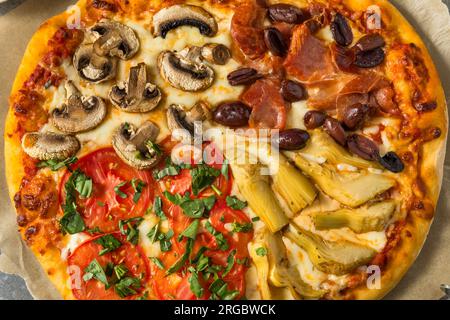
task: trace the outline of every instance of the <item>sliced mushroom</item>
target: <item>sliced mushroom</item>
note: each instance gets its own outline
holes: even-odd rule
[[[127,123],[123,123],[115,133],[112,140],[112,144],[116,152],[122,160],[131,166],[141,170],[153,168],[158,163],[162,156],[162,153],[158,147],[154,142],[159,133],[159,128],[154,123],[147,121],[138,128],[131,124]]]
[[[35,132],[31,133],[26,133],[22,139],[22,148],[30,157],[42,160],[62,160],[75,155],[80,148],[80,144],[77,138],[71,135],[60,134],[51,132]]]
[[[66,93],[66,102],[59,108],[53,109],[51,120],[52,124],[60,130],[66,133],[76,133],[89,130],[94,128],[102,122],[105,117],[107,112],[107,108],[103,100],[99,97],[94,96],[86,97],[81,95],[81,94],[72,81],[67,81],[65,85]]]
[[[209,118],[210,114],[208,106],[205,102],[199,101],[201,102],[196,103],[192,109],[186,112],[182,105],[178,105],[174,104],[170,105],[167,111],[167,115],[168,127],[172,132],[178,129],[182,129],[187,130],[192,137],[194,134],[194,123],[197,121],[203,121]]]
[[[149,82],[148,77],[147,68],[145,63],[139,63],[138,65],[133,67],[130,69],[129,80],[121,83],[112,87],[109,93],[109,97],[113,105],[126,112],[147,112],[152,110],[157,107],[162,97],[161,92],[157,86]]]
[[[193,26],[198,28],[201,34],[211,37],[217,33],[218,26],[213,16],[207,11],[200,7],[192,5],[174,5],[169,7],[161,9],[159,12],[154,15],[153,20],[154,35],[165,38],[168,32],[181,26]]]
[[[102,56],[110,56],[117,57],[123,60],[127,60],[133,57],[139,49],[140,45],[139,41],[133,29],[123,24],[107,19],[102,19],[101,21],[89,29],[89,33],[95,40],[93,44],[93,47],[96,54]]]
[[[210,87],[214,80],[214,70],[197,59],[185,57],[179,54],[169,51],[163,51],[158,58],[158,66],[161,76],[174,87],[185,91],[194,92],[206,89]]]
[[[83,44],[78,47],[75,53],[73,59],[73,64],[75,68],[78,72],[81,77],[86,80],[91,82],[98,83],[106,81],[111,79],[115,77],[116,73],[117,62],[116,58],[101,56],[97,55],[94,51],[92,44]]]
[[[204,60],[212,64],[224,65],[228,62],[231,57],[231,52],[225,45],[214,43],[209,43],[201,47],[197,46],[193,46],[187,47],[178,53],[183,57],[196,63],[200,63]]]

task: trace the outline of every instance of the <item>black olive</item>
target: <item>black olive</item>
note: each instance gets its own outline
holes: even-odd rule
[[[402,161],[399,157],[395,152],[389,152],[381,158],[379,162],[384,167],[388,170],[395,173],[399,173],[403,171],[405,167]]]

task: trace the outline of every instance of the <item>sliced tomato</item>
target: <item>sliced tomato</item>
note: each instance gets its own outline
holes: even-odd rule
[[[230,232],[226,227],[226,225],[234,223],[245,224],[251,223],[251,221],[247,215],[243,212],[239,210],[235,210],[228,207],[224,201],[219,201],[214,207],[211,211],[210,216],[211,225],[218,231],[226,236],[231,248],[236,249],[236,258],[243,258],[248,256],[248,252],[247,245],[253,237],[253,231],[245,232]]]
[[[77,204],[78,210],[83,217],[87,228],[93,228],[97,227],[103,232],[110,232],[118,230],[118,222],[121,220],[142,216],[153,201],[153,188],[151,187],[153,180],[150,172],[137,170],[124,163],[117,155],[112,148],[104,148],[96,151],[85,156],[77,161],[71,168],[72,170],[79,169],[93,180],[93,191],[91,196],[86,199],[77,198]],[[134,178],[143,181],[146,185],[143,189],[139,199],[136,204],[133,199],[135,192],[131,182]],[[65,195],[64,185],[72,174],[68,171],[63,178],[60,187],[60,195],[61,203],[64,203]],[[117,192],[116,186],[120,192]]]
[[[284,129],[286,123],[287,109],[288,107],[280,92],[281,85],[279,80],[273,79],[262,79],[257,81],[244,92],[241,99],[247,104],[252,107],[252,111],[249,122],[251,127],[255,128]]]
[[[122,264],[126,266],[131,276],[140,278],[143,285],[147,280],[149,273],[149,268],[147,264],[147,260],[140,247],[133,245],[128,242],[117,232],[112,235],[122,242],[121,247],[113,251],[100,256],[99,253],[103,247],[94,241],[103,235],[91,238],[78,246],[68,258],[69,271],[71,269],[71,280],[72,292],[77,299],[84,300],[116,300],[121,299],[112,286],[105,290],[105,285],[96,279],[91,279],[87,281],[83,281],[84,271],[95,258],[104,269],[109,262],[115,265]],[[134,298],[132,295],[129,299]]]

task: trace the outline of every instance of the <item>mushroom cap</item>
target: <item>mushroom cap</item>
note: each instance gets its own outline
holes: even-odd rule
[[[76,133],[86,131],[94,128],[100,124],[106,116],[107,110],[105,102],[99,97],[94,96],[86,97],[82,96],[81,94],[75,86],[72,81],[67,81],[65,85],[66,91],[66,102],[59,108],[54,109],[51,114],[51,121],[53,125],[63,132],[68,133]]]
[[[145,63],[139,63],[138,65],[131,68],[128,81],[114,86],[111,89],[109,93],[109,97],[112,104],[121,110],[127,112],[147,112],[152,110],[157,107],[162,97],[161,92],[157,86],[148,81],[148,77],[147,68]]]
[[[158,58],[158,66],[161,76],[175,88],[186,91],[191,92],[201,91],[210,87],[214,80],[214,70],[202,62],[191,59],[188,59],[179,54],[169,51],[162,51]]]
[[[62,160],[75,155],[80,148],[80,144],[77,138],[71,135],[60,134],[51,132],[34,132],[32,133],[26,133],[22,139],[22,147],[26,154],[33,158],[41,160]]]
[[[146,121],[138,128],[131,124],[127,123],[123,123],[117,130],[113,136],[112,143],[113,147],[120,158],[129,165],[140,170],[143,170],[152,168],[158,164],[162,157],[162,153],[149,147],[149,141],[153,143],[156,139],[159,133],[159,128],[153,123],[149,121]]]
[[[116,76],[117,59],[109,57],[100,56],[95,53],[92,44],[81,44],[76,51],[73,57],[73,64],[75,68],[79,73],[80,77],[90,82],[97,83],[103,82],[111,79]]]
[[[138,52],[140,45],[137,35],[132,28],[118,22],[107,19],[103,19],[88,30],[91,36],[91,37],[95,39],[93,46],[96,55],[117,57],[123,60],[127,60],[133,57]]]
[[[167,110],[167,115],[166,113],[168,127],[172,132],[176,130],[183,129],[188,131],[191,136],[193,136],[195,128],[194,123],[204,121],[210,117],[210,112],[206,102],[200,101],[193,106],[191,110],[187,111],[185,110],[184,106],[175,104],[170,105]]]
[[[198,28],[201,34],[211,37],[217,33],[218,27],[214,17],[206,10],[198,6],[183,4],[185,5],[174,5],[162,9],[154,15],[153,20],[154,35],[165,38],[168,32],[181,26],[193,26]]]

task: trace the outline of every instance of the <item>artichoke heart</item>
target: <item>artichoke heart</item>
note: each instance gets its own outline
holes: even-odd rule
[[[258,249],[264,247],[264,243],[260,242],[256,238],[255,241],[249,244],[249,253],[252,260],[256,267],[258,278],[258,285],[261,296],[261,299],[266,300],[272,300],[272,294],[269,285],[269,263],[267,255],[258,255],[257,252]]]
[[[385,201],[362,207],[355,209],[351,209],[343,208],[335,211],[327,212],[321,212],[313,214],[312,217],[317,230],[337,229],[347,227],[354,231],[356,233],[365,233],[375,231],[382,231],[392,216],[396,208],[396,204],[395,201]]]
[[[310,181],[298,170],[294,167],[281,155],[280,156],[278,170],[279,171],[272,176],[273,182],[273,187],[276,192],[281,195],[288,205],[291,211],[295,214],[307,206],[312,204],[316,197],[317,191]]]
[[[260,165],[232,165],[234,177],[240,191],[255,214],[259,216],[268,227],[271,232],[276,232],[288,224],[288,220],[269,184],[269,176],[264,176],[260,174]]]
[[[294,224],[290,224],[284,231],[284,235],[307,252],[309,257],[316,268],[323,272],[340,276],[351,272],[358,267],[367,264],[372,260],[376,253],[373,249],[344,240],[337,242],[328,241],[315,234],[302,229]]]
[[[301,170],[310,176],[327,195],[347,206],[355,208],[369,201],[379,194],[390,189],[395,185],[395,181],[389,177],[378,174],[366,172],[362,173],[342,174],[337,173],[328,166],[315,163],[309,162],[297,153],[288,153],[288,155]]]
[[[375,162],[367,161],[357,156],[353,155],[346,150],[335,142],[331,137],[322,130],[316,129],[310,133],[310,140],[306,147],[300,151],[303,154],[309,154],[319,158],[325,158],[328,163],[335,164],[339,164],[343,163],[362,169],[374,168],[378,168],[380,166]]]
[[[286,253],[286,248],[284,244],[280,233],[272,234],[268,232],[265,232],[265,241],[267,245],[270,270],[269,277],[271,284],[276,287],[287,288],[289,289],[293,297],[300,299],[304,298],[313,299],[317,299],[321,297],[326,293],[322,290],[316,290],[308,284],[304,282],[298,270],[292,266],[291,266]]]

